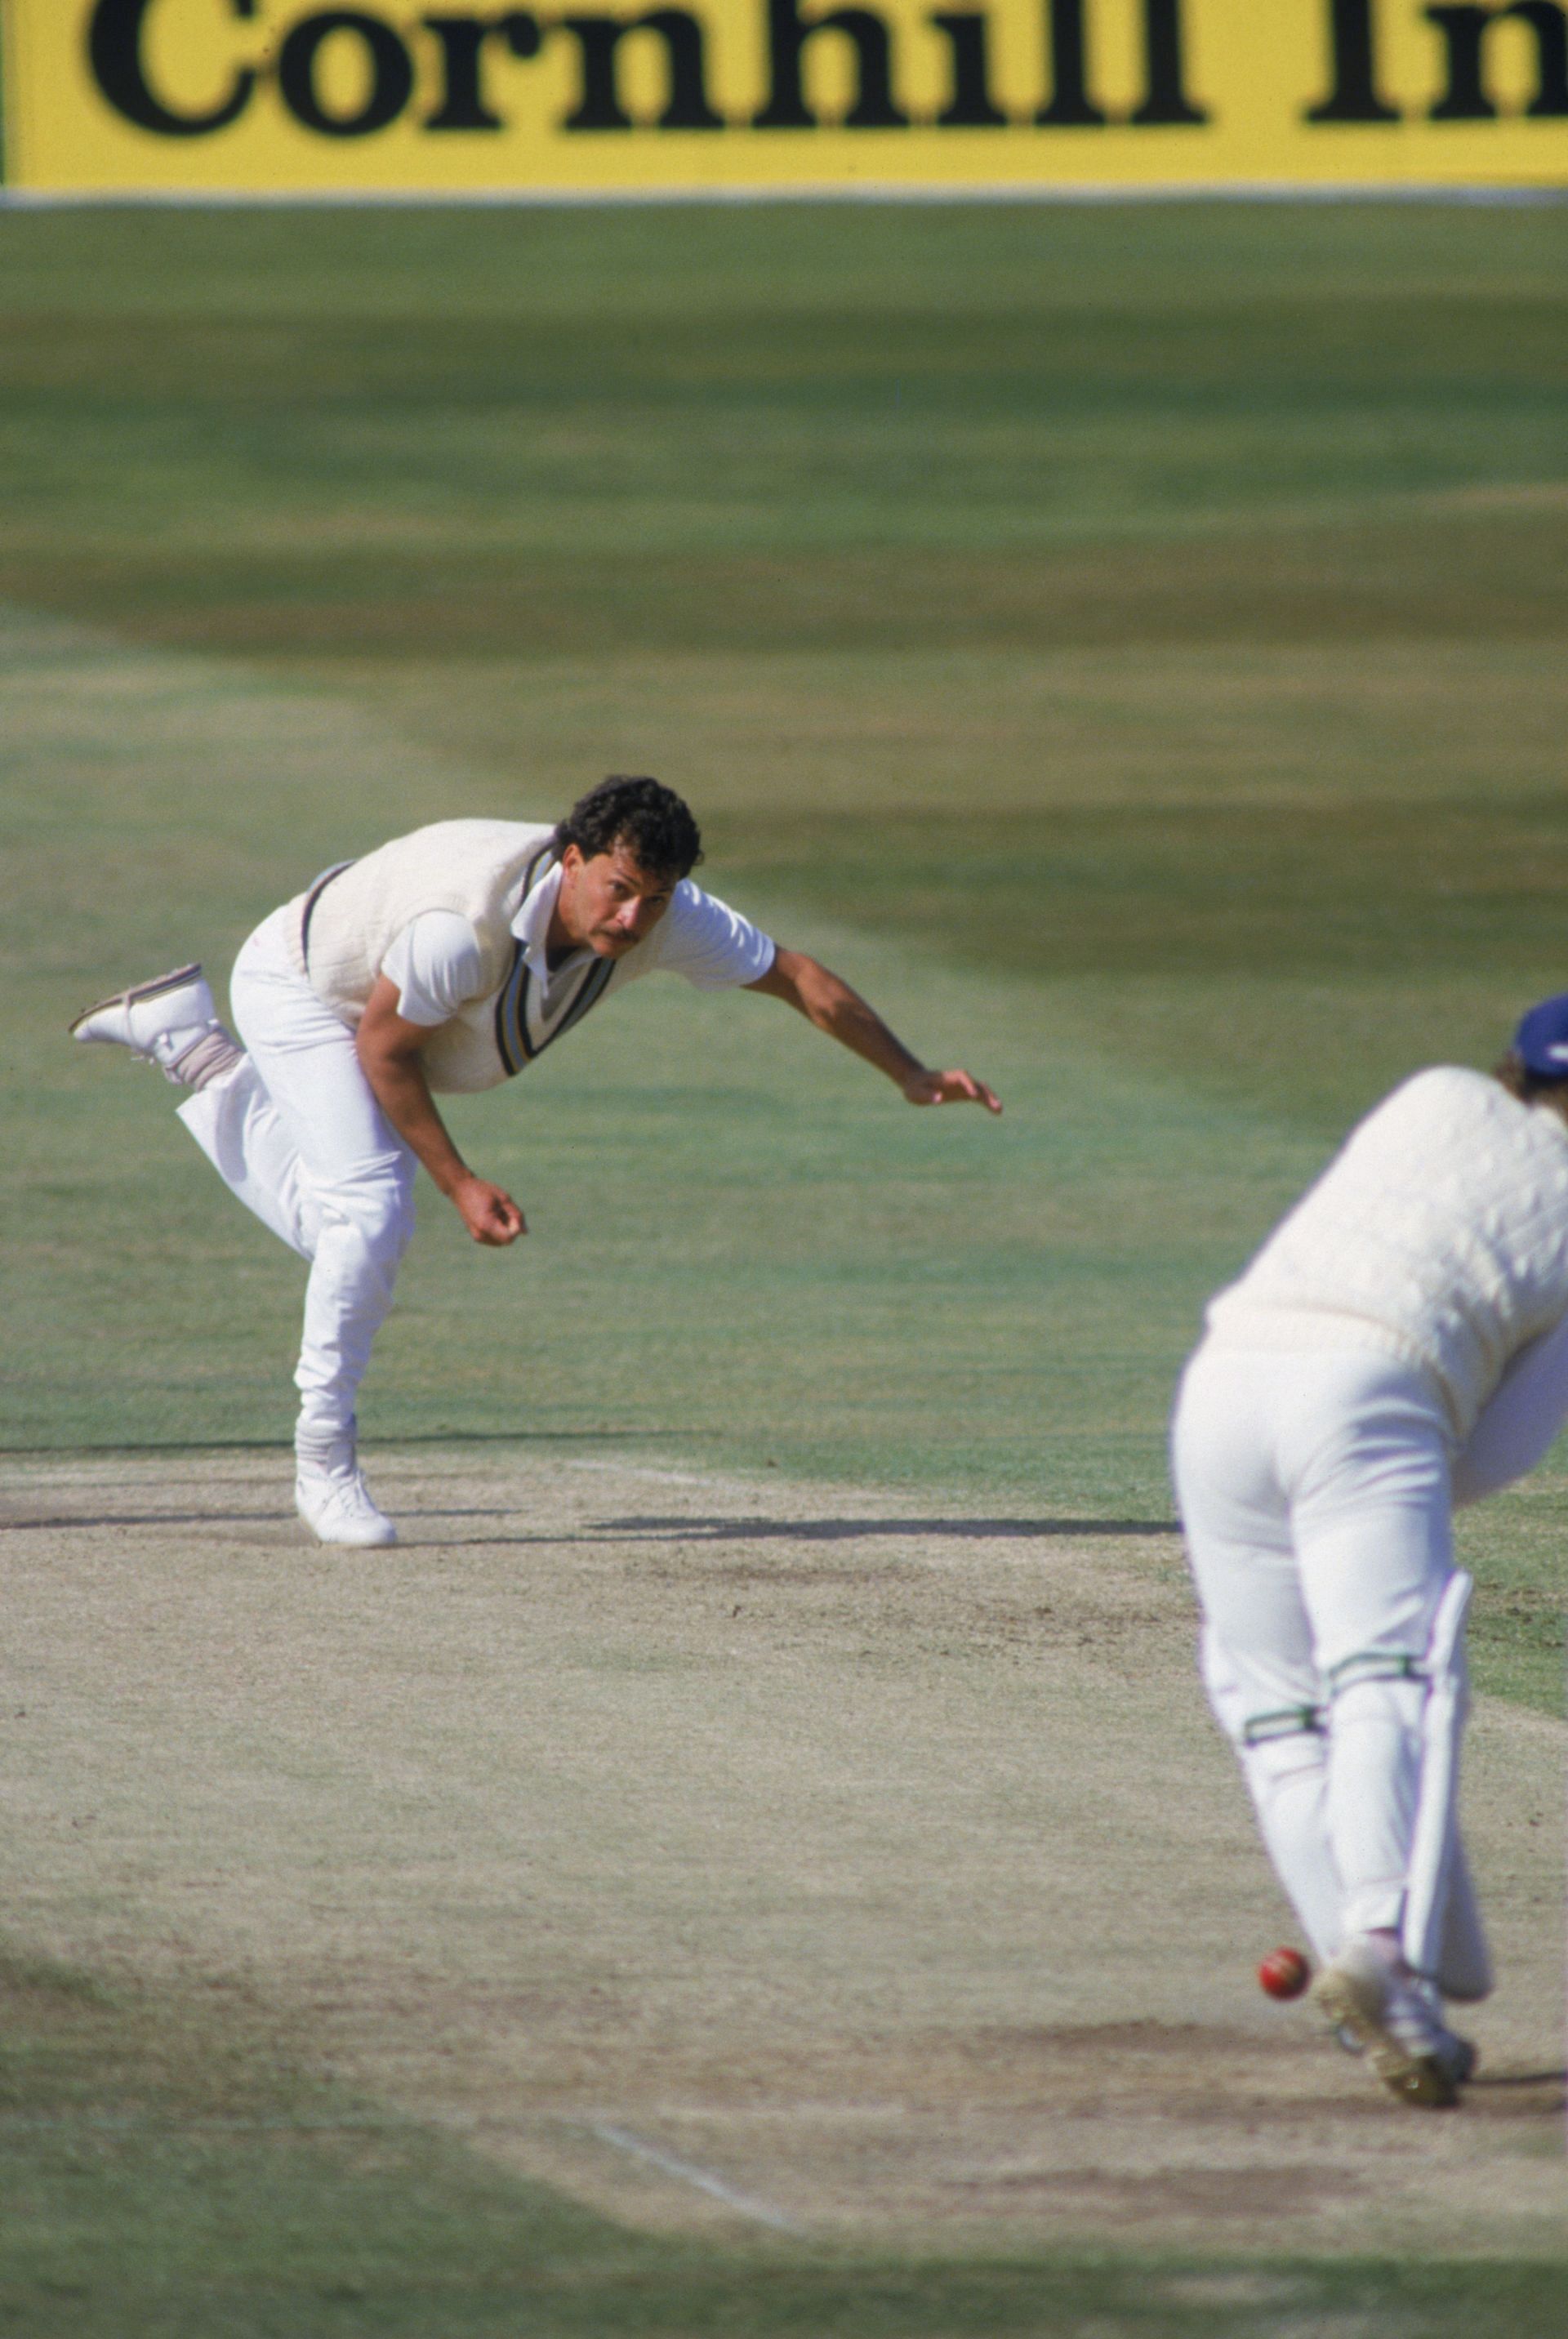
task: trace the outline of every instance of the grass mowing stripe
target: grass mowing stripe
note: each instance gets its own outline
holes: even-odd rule
[[[675,313],[718,318],[756,305],[760,284],[774,313],[809,321],[847,303],[922,311],[962,322],[973,307],[1051,313],[1065,302],[1135,321],[1144,311],[1223,302],[1233,316],[1296,299],[1375,327],[1391,298],[1422,302],[1433,315],[1484,308],[1499,299],[1559,300],[1568,224],[1561,207],[1425,212],[1381,203],[1276,209],[1188,202],[1119,212],[979,205],[901,213],[849,208],[623,210],[495,215],[449,210],[150,213],[137,207],[15,216],[8,222],[4,261],[6,297],[40,312],[112,319],[217,315],[332,321],[346,313],[418,325],[524,312],[547,328],[558,319],[604,313],[646,333]]]

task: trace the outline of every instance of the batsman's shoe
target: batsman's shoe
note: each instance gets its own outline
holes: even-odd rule
[[[1458,2088],[1474,2067],[1474,2049],[1444,2028],[1416,1989],[1395,1975],[1371,1948],[1354,1940],[1323,1969],[1315,1989],[1319,2009],[1335,2028],[1359,2043],[1379,2079],[1401,2101],[1418,2107],[1446,2108],[1458,2102]]]
[[[191,963],[99,1002],[71,1023],[70,1035],[81,1042],[117,1044],[160,1066],[167,1078],[180,1085],[201,1086],[237,1060],[242,1051],[220,1021],[213,998],[199,963]]]
[[[1434,2051],[1440,2064],[1446,2069],[1456,2085],[1464,2085],[1474,2077],[1479,2059],[1475,2045],[1447,2027],[1444,2019],[1444,2000],[1438,1987],[1430,1981],[1415,1978],[1409,1987],[1429,2015],[1436,2042]]]
[[[1435,2058],[1455,2088],[1464,2086],[1474,2077],[1478,2063],[1478,2052],[1474,2043],[1444,2026],[1434,2051]]]
[[[391,1545],[398,1541],[396,1525],[376,1505],[368,1489],[362,1472],[356,1467],[345,1471],[321,1472],[301,1468],[296,1477],[296,1505],[300,1515],[322,1544],[367,1548]]]

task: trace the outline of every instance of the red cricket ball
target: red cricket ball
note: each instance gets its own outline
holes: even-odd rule
[[[1309,1961],[1299,1950],[1289,1947],[1279,1947],[1268,1953],[1258,1965],[1257,1977],[1262,1989],[1276,1999],[1287,2000],[1298,1998],[1307,1988],[1311,1977]]]

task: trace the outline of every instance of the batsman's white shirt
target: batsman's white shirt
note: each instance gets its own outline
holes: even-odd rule
[[[317,992],[301,969],[299,903],[289,903],[265,919],[239,952],[232,982],[232,1018],[247,1051],[231,1072],[193,1094],[180,1115],[237,1197],[310,1265],[302,1346],[296,1373],[303,1423],[317,1432],[349,1433],[372,1341],[391,1301],[398,1264],[413,1229],[414,1155],[382,1114],[358,1061],[351,1021]],[[765,975],[775,955],[772,939],[723,903],[685,879],[653,933],[613,965],[616,988],[653,971],[678,973],[701,989],[743,986]],[[437,1029],[484,992],[479,939],[469,921],[449,911],[425,911],[395,933],[380,959],[409,1021]],[[524,1063],[568,1029],[606,989],[602,962],[585,948],[552,968],[547,955],[547,933],[561,879],[558,862],[539,873],[510,922],[520,965],[532,974],[521,1008]]]
[[[1487,1074],[1443,1066],[1422,1072],[1400,1087],[1359,1124],[1334,1161],[1269,1238],[1239,1279],[1212,1300],[1206,1316],[1209,1340],[1218,1347],[1274,1349],[1374,1349],[1400,1358],[1426,1377],[1445,1409],[1456,1445],[1463,1445],[1515,1356],[1568,1316],[1568,1127],[1553,1109],[1524,1105]]]

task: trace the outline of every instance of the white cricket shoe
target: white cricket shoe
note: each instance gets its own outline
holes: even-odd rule
[[[219,1018],[213,998],[199,963],[191,963],[106,999],[76,1018],[68,1030],[79,1042],[117,1044],[157,1064],[175,1084],[200,1087],[237,1061],[242,1051]]]
[[[323,1544],[365,1548],[392,1545],[398,1541],[396,1525],[378,1506],[368,1490],[362,1471],[354,1466],[347,1469],[326,1471],[301,1467],[297,1474],[295,1493],[298,1514]]]
[[[1314,1991],[1320,2009],[1344,2039],[1359,2045],[1379,2078],[1399,2100],[1420,2107],[1447,2108],[1458,2102],[1458,2087],[1472,2076],[1476,2060],[1474,2047],[1444,2026],[1430,1997],[1413,1978],[1397,1975],[1366,1942],[1353,1939],[1321,1971]]]

